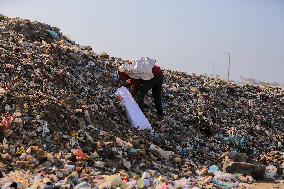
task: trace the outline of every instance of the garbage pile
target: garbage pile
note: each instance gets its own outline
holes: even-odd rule
[[[279,179],[283,178],[284,158],[284,88],[246,85],[242,86],[220,79],[168,70],[164,70],[165,75],[163,101],[165,116],[164,121],[157,121],[150,94],[145,103],[150,107],[144,112],[156,132],[140,131],[131,127],[119,102],[115,98],[114,91],[123,84],[117,80],[116,71],[118,66],[128,61],[109,56],[107,53],[97,54],[88,46],[80,46],[61,33],[59,29],[42,23],[16,18],[10,18],[0,15],[0,114],[1,118],[0,129],[1,151],[0,164],[0,185],[4,188],[95,188],[109,188],[113,187],[128,188],[208,188],[213,187],[226,188],[239,187],[244,183],[250,183],[258,179]],[[239,166],[244,168],[238,171]]]

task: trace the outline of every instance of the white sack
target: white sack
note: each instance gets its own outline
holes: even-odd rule
[[[153,68],[155,64],[155,60],[147,57],[142,57],[141,59],[135,60],[134,60],[132,64],[125,63],[119,67],[119,71],[126,73],[126,74],[132,78],[137,79],[149,80],[153,78],[154,76],[152,72],[152,68]]]

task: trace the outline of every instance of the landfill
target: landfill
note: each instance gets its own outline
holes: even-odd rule
[[[284,89],[279,87],[265,86],[241,85],[216,78],[170,70],[164,70],[163,103],[165,118],[161,121],[157,120],[155,109],[150,94],[146,97],[145,102],[148,107],[144,112],[154,130],[139,130],[131,126],[121,103],[115,96],[116,90],[124,84],[117,77],[117,68],[128,60],[112,57],[106,53],[97,53],[89,46],[81,46],[62,34],[58,28],[35,21],[17,18],[11,18],[0,15],[0,125],[0,187],[5,188],[42,188],[49,189],[54,188],[97,189],[116,188],[155,188],[159,189],[176,188],[249,188],[251,184],[260,180],[279,181],[283,183],[284,157]]]

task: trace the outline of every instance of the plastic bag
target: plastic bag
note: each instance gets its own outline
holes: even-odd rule
[[[48,29],[48,33],[52,36],[53,39],[58,40],[59,38],[59,37],[57,33],[57,32],[49,30]]]
[[[271,165],[270,165],[266,167],[265,176],[265,178],[271,179],[275,179],[275,178],[277,174],[277,168],[275,166]]]

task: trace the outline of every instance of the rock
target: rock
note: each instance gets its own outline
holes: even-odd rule
[[[8,161],[12,159],[12,158],[9,153],[3,153],[2,155],[1,153],[1,158],[6,161]]]
[[[129,161],[125,160],[123,160],[123,165],[128,169],[132,168],[131,167],[131,163]]]
[[[74,189],[91,189],[92,188],[91,185],[90,185],[85,181],[82,182],[77,185],[76,185]]]
[[[245,175],[249,175],[253,176],[254,179],[262,179],[264,178],[265,170],[266,170],[265,166],[261,165],[251,164],[253,163],[239,162],[228,162],[223,165],[223,171],[234,174],[237,173],[239,173]]]
[[[246,153],[231,152],[228,154],[229,159],[235,162],[247,162],[248,158]]]
[[[83,109],[75,109],[75,113],[83,113]]]
[[[20,118],[15,118],[14,123],[18,126],[23,126],[23,124],[24,124],[22,119]]]
[[[104,183],[108,183],[112,186],[119,186],[122,182],[122,180],[120,176],[118,175],[110,175],[112,176],[108,176],[101,182]]]
[[[57,171],[56,174],[57,177],[61,179],[62,178],[64,177],[64,173],[60,171]]]
[[[65,164],[64,167],[65,170],[66,168],[69,172],[73,172],[75,169],[75,165],[73,165]]]
[[[13,130],[9,129],[5,129],[7,130],[4,130],[4,136],[7,138],[13,134]]]
[[[43,178],[43,183],[47,185],[51,185],[52,183],[52,181],[48,178]]]
[[[100,169],[104,168],[105,164],[105,162],[99,161],[95,161],[93,166],[98,168],[102,168]]]
[[[168,159],[173,155],[173,152],[169,151],[165,151],[163,150],[159,147],[153,144],[151,144],[149,149],[156,155],[163,158]]]
[[[98,189],[108,189],[112,187],[112,184],[109,182],[102,182],[102,183],[98,185]]]
[[[207,168],[203,168],[201,169],[196,171],[198,175],[202,176],[206,176],[208,173],[208,169]]]
[[[6,94],[6,90],[4,88],[0,88],[0,96],[5,95]]]

